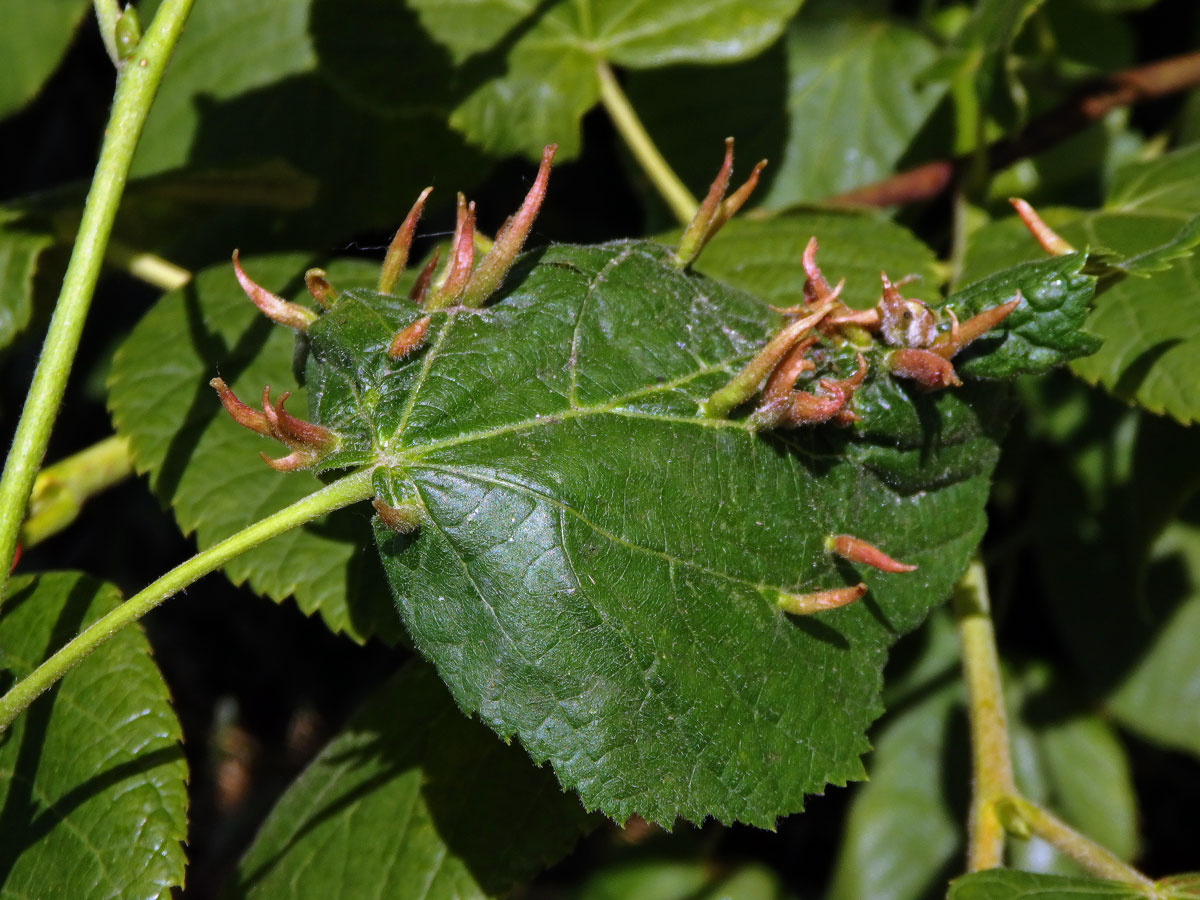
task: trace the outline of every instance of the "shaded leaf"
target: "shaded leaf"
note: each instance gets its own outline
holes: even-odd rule
[[[395,227],[422,186],[457,173],[454,182],[465,185],[486,171],[486,165],[445,125],[451,103],[444,94],[427,100],[426,93],[451,72],[445,53],[426,38],[411,12],[401,3],[388,0],[211,0],[193,9],[147,121],[134,163],[133,178],[182,169],[241,169],[245,190],[253,194],[258,186],[247,179],[261,171],[263,190],[273,190],[279,165],[314,180],[319,187],[309,213],[255,218],[256,230],[272,235],[284,221],[295,238],[314,246],[362,229]],[[380,85],[385,85],[390,101],[382,102]],[[375,86],[369,95],[359,89],[364,83]],[[255,167],[274,160],[277,169]]]
[[[911,275],[917,278],[905,287],[905,295],[931,302],[938,297],[940,278],[933,252],[907,230],[885,219],[864,214],[815,211],[794,211],[764,220],[736,219],[726,224],[704,251],[695,266],[704,273],[753,294],[776,306],[788,307],[801,301],[805,277],[800,258],[809,239],[816,235],[820,242],[818,260],[824,271],[847,279],[841,299],[854,308],[867,308],[879,301],[881,286],[879,271],[886,271],[895,279]]]
[[[968,875],[955,880],[951,885],[947,900],[1122,900],[1145,900],[1145,893],[1127,884],[1097,879],[1038,874],[1009,869],[993,869]]]
[[[183,885],[187,818],[187,769],[179,743],[182,738],[165,686],[139,627],[123,628],[16,719],[0,747],[0,898],[69,897],[85,900],[115,897],[169,898],[172,887]],[[9,679],[18,680],[95,619],[117,607],[121,599],[115,588],[77,573],[60,572],[11,580],[0,620],[0,664]]]
[[[4,210],[0,210],[0,349],[6,347],[27,327],[33,312],[34,279],[42,252],[54,243],[50,234],[22,229]]]
[[[916,30],[886,16],[836,7],[812,8],[810,4],[791,23],[781,44],[752,60],[735,66],[671,68],[659,71],[632,73],[626,90],[653,139],[673,167],[700,196],[710,181],[723,137],[736,135],[739,160],[770,159],[758,197],[763,205],[777,208],[821,199],[888,176],[905,155],[945,91],[941,84],[918,85],[916,76],[935,55],[932,42]]]
[[[981,0],[974,7],[970,17],[941,58],[927,69],[926,77],[932,80],[956,82],[970,87],[977,116],[984,110],[1008,120],[1021,117],[1025,113],[1026,99],[1023,89],[1011,73],[1009,55],[1013,44],[1025,23],[1045,0]],[[960,115],[967,100],[960,93],[957,97]],[[972,144],[958,147],[961,152],[971,149]],[[970,140],[976,135],[964,135]]]
[[[495,154],[523,153],[536,159],[545,143],[558,142],[563,158],[575,155],[579,148],[579,118],[599,100],[598,60],[639,70],[683,63],[719,63],[748,58],[775,41],[802,0],[772,0],[747,5],[736,0],[702,0],[682,5],[661,1],[633,4],[613,0],[557,1],[504,3],[499,0],[408,0],[427,32],[449,51],[456,63],[485,62],[491,71],[451,114],[451,123],[474,143]]]
[[[527,756],[460,714],[430,668],[412,662],[374,693],[279,800],[240,863],[225,895],[231,898],[297,898],[422,897],[432,900],[503,896],[515,884],[562,857],[598,820],[586,815],[575,797],[562,792],[549,772],[530,767]]]
[[[401,299],[351,290],[311,326],[308,377],[316,419],[342,436],[341,447],[322,466],[376,465],[376,487],[386,505],[419,504],[417,533],[399,536],[377,523],[376,537],[402,614],[418,648],[434,662],[459,704],[505,736],[517,734],[536,761],[550,759],[563,783],[614,818],[739,820],[764,825],[801,806],[803,794],[859,776],[864,728],[875,715],[882,650],[944,597],[978,539],[987,480],[1005,413],[1003,392],[986,386],[931,394],[912,392],[879,374],[863,390],[856,427],[757,435],[740,420],[698,419],[699,403],[747,360],[781,321],[760,300],[676,268],[667,249],[639,241],[592,247],[555,247],[525,258],[502,300],[487,309],[420,310]],[[860,534],[921,569],[916,576],[868,573],[835,563],[823,549],[828,534]],[[788,620],[775,605],[780,595],[856,583],[861,577],[873,589],[869,600],[815,619]],[[393,334],[431,313],[425,349],[394,362],[385,355]],[[843,349],[831,349],[823,365],[854,367]]]
[[[936,614],[905,650],[919,654],[920,679],[908,682],[904,696],[888,695],[892,707],[875,739],[876,749],[867,761],[870,782],[856,789],[835,870],[831,894],[832,900],[913,900],[943,896],[945,882],[962,867],[970,778],[965,702],[956,640],[949,616]],[[1136,809],[1128,762],[1112,731],[1097,715],[1080,712],[1080,702],[1061,677],[1050,679],[1047,669],[1036,667],[1007,680],[1016,779],[1022,791],[1126,859],[1137,850]],[[1037,839],[1013,843],[1017,865],[1029,869],[1079,875],[1077,867]]]
[[[1060,637],[1116,721],[1155,741],[1200,755],[1200,720],[1190,699],[1200,682],[1196,622],[1200,585],[1195,534],[1200,515],[1194,495],[1198,480],[1194,462],[1200,450],[1200,435],[1166,420],[1069,395],[1041,401],[1047,411],[1065,424],[1045,429],[1047,444],[1041,448],[1033,519],[1040,570]],[[1065,416],[1060,410],[1081,410]]]
[[[648,859],[605,867],[588,879],[578,895],[578,900],[624,900],[635,897],[639,900],[780,900],[785,896],[777,877],[769,868],[758,864],[740,865],[731,870],[717,869],[709,862]]]
[[[22,107],[34,97],[57,67],[86,11],[91,5],[85,0],[41,0],[33,4],[25,0],[0,0],[0,22],[6,23],[0,31],[0,56],[5,62],[5,76],[0,81],[0,118],[4,118]]]
[[[303,416],[304,392],[291,373],[295,339],[292,332],[268,322],[241,292],[227,263],[198,273],[193,283],[160,299],[129,336],[115,358],[108,401],[118,433],[127,438],[138,471],[148,473],[156,496],[172,509],[181,528],[204,548],[321,487],[321,481],[306,473],[287,476],[267,468],[258,452],[275,452],[277,446],[232,425],[207,381],[219,373],[247,403],[256,403],[265,384],[271,384],[273,396],[291,390],[290,410]],[[319,613],[329,627],[360,642],[375,634],[389,643],[401,639],[401,629],[371,551],[367,515],[347,509],[305,527],[288,532],[234,559],[224,569],[231,579],[278,601],[292,595],[306,614]],[[247,270],[264,286],[291,296],[306,296],[300,275],[314,261],[293,255],[244,259]],[[374,283],[377,268],[364,262],[332,263],[329,275],[336,287]]]

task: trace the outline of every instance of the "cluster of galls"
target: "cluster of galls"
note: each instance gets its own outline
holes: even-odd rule
[[[791,319],[737,375],[703,404],[702,415],[720,418],[758,395],[750,423],[758,429],[830,422],[846,425],[857,419],[848,405],[869,372],[864,353],[878,338],[887,349],[879,359],[891,375],[914,380],[929,389],[960,385],[950,360],[962,349],[1004,319],[1022,302],[1019,295],[960,324],[949,309],[945,323],[921,301],[904,297],[884,272],[882,297],[874,309],[856,312],[838,300],[845,281],[831,287],[816,263],[817,241],[811,238],[801,259],[806,276],[802,304],[779,311]],[[481,306],[499,287],[525,241],[544,198],[556,145],[546,146],[536,178],[519,210],[504,223],[477,267],[475,263],[476,242],[488,244],[475,234],[475,206],[458,195],[456,228],[446,263],[438,273],[436,252],[416,278],[408,297],[423,310]],[[284,409],[287,391],[272,404],[269,385],[263,388],[261,411],[248,406],[218,377],[211,381],[228,413],[242,426],[283,443],[291,452],[277,460],[261,455],[277,471],[313,468],[341,445],[341,437],[325,427],[293,417]],[[679,268],[689,267],[712,237],[748,199],[766,162],[759,162],[743,185],[727,197],[733,162],[733,139],[727,139],[724,160],[717,176],[682,237],[674,259]],[[244,292],[269,319],[303,333],[319,317],[316,312],[280,298],[254,282],[242,269],[236,249],[232,257],[236,277]],[[416,227],[431,187],[421,192],[390,244],[377,285],[380,292],[391,293],[406,266]],[[855,373],[842,379],[820,378],[816,392],[796,388],[801,378],[818,367],[810,355],[822,341],[857,349]],[[863,596],[867,585],[861,584],[803,594],[779,593],[776,603],[791,614],[811,614],[846,605]],[[910,572],[917,567],[896,561],[860,538],[830,534],[824,547],[828,553],[890,573]],[[387,355],[399,361],[423,345],[432,318],[425,314],[401,330],[391,340]],[[383,524],[406,534],[419,526],[420,510],[409,502],[393,508],[377,498],[372,502]],[[1017,201],[1017,211],[1049,253],[1070,252],[1071,248],[1044,225],[1027,205]],[[306,286],[321,308],[329,308],[339,295],[321,269],[305,272]]]
[[[478,308],[498,289],[525,241],[544,199],[551,165],[557,146],[549,145],[544,149],[538,173],[519,210],[506,220],[476,267],[475,205],[458,193],[456,228],[446,264],[436,276],[439,253],[435,252],[415,280],[408,297],[419,307],[433,311],[455,306]],[[341,437],[325,427],[293,417],[284,408],[287,391],[272,405],[269,385],[263,388],[261,412],[242,403],[220,377],[210,380],[225,409],[239,425],[283,443],[291,452],[277,460],[261,454],[269,466],[283,472],[314,467],[340,446]],[[283,299],[255,283],[242,268],[237,250],[233,252],[235,277],[250,300],[271,320],[303,334],[319,315],[315,311]],[[422,191],[390,243],[376,287],[381,293],[391,293],[407,264],[419,217],[432,187]],[[400,360],[423,345],[432,318],[426,314],[395,334],[387,352],[392,359]],[[311,269],[305,273],[305,283],[311,295],[323,309],[328,309],[339,296],[321,269]],[[401,531],[406,518],[380,514]]]

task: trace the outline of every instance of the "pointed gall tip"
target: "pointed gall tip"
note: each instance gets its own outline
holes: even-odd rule
[[[1075,252],[1075,248],[1050,228],[1031,205],[1021,198],[1008,198],[1010,203],[1023,223],[1047,254],[1056,256],[1069,254]]]
[[[681,268],[685,268],[692,263],[723,222],[720,217],[722,205],[728,190],[732,170],[734,141],[732,137],[726,137],[725,142],[725,150],[723,160],[717,174],[680,239],[680,243],[675,256],[675,264]]]
[[[381,293],[391,293],[400,275],[406,267],[417,224],[426,201],[433,190],[433,186],[428,186],[419,195],[389,245],[381,271],[377,287]]]
[[[796,594],[780,592],[776,600],[777,605],[785,612],[794,615],[810,615],[848,605],[861,598],[867,591],[866,583],[860,583],[855,586],[818,591],[804,594]]]
[[[1021,305],[1023,296],[1018,288],[1014,297],[1007,302],[983,311],[960,324],[955,317],[952,329],[942,334],[929,350],[947,359],[951,359],[960,351],[998,325]]]
[[[530,233],[546,195],[551,167],[558,145],[550,143],[544,147],[538,172],[518,211],[508,219],[497,234],[492,246],[470,278],[459,299],[461,306],[476,308],[482,306],[499,288]]]
[[[714,233],[720,228],[734,215],[740,210],[758,184],[761,173],[767,164],[767,160],[763,159],[755,165],[746,181],[732,194],[723,200],[717,212],[711,231]]]
[[[917,566],[902,563],[890,557],[874,546],[851,535],[844,534],[840,535],[831,535],[826,542],[826,550],[852,562],[864,564],[888,573],[904,573],[917,570]]]
[[[328,281],[327,274],[322,268],[310,268],[305,272],[304,277],[306,287],[318,304],[327,310],[338,298],[339,294]]]
[[[269,437],[273,435],[267,416],[262,411],[256,410],[242,403],[221,377],[215,377],[208,382],[216,391],[225,410],[238,424],[261,435]]]
[[[284,325],[302,333],[306,331],[308,327],[318,317],[312,311],[283,299],[261,287],[251,279],[240,264],[239,252],[236,248],[231,256],[237,280],[243,291],[266,317],[279,324]]]

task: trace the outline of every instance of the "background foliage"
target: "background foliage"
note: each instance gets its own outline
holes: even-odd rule
[[[736,134],[739,165],[770,158],[751,213],[715,238],[698,265],[703,274],[782,306],[795,302],[804,281],[798,258],[810,234],[822,240],[821,262],[856,307],[875,301],[878,271],[920,276],[906,291],[930,301],[1041,254],[1002,201],[1015,192],[1034,200],[1064,237],[1110,266],[1085,329],[1104,345],[1045,380],[1021,380],[993,484],[984,542],[1009,686],[1018,780],[1024,792],[1155,877],[1196,868],[1200,791],[1200,514],[1196,492],[1200,311],[1194,219],[1200,207],[1200,93],[1115,109],[1084,130],[1000,171],[967,162],[959,189],[881,212],[835,209],[821,202],[920,163],[976,151],[987,141],[1018,132],[1096,77],[1196,48],[1200,16],[1188,0],[982,0],[972,3],[792,0],[662,2],[433,0],[198,0],[149,119],[117,225],[115,262],[100,290],[49,460],[118,431],[140,476],[87,505],[69,531],[25,552],[17,572],[58,571],[18,583],[0,618],[0,665],[10,683],[86,621],[185,557],[319,486],[315,475],[278,476],[259,462],[260,441],[225,421],[206,383],[216,373],[249,398],[268,382],[302,412],[306,396],[291,336],[261,320],[232,282],[227,256],[239,246],[255,279],[289,297],[301,295],[303,270],[322,264],[340,290],[369,288],[390,233],[422,185],[437,185],[417,249],[423,254],[447,234],[456,189],[479,200],[480,228],[492,234],[522,196],[543,143],[557,141],[561,152],[532,245],[676,234],[666,207],[598,104],[611,66],[658,147],[694,195],[709,182],[725,135]],[[0,743],[0,894],[159,895],[182,881],[186,832],[187,897],[361,896],[364,884],[401,896],[522,896],[588,898],[940,898],[961,869],[969,764],[958,657],[948,617],[937,612],[893,649],[865,764],[869,783],[818,792],[825,775],[793,785],[806,810],[764,831],[740,825],[615,826],[560,790],[551,772],[460,714],[435,676],[411,651],[372,544],[369,510],[353,507],[267,543],[167,604],[66,679]],[[72,238],[110,97],[111,69],[85,2],[0,3],[6,70],[0,94],[0,418],[13,428]],[[950,897],[1136,896],[1123,887],[1071,882],[1083,873],[1036,839],[1015,848],[1012,871],[956,880]],[[186,287],[162,294],[123,273],[122,251],[157,253],[197,273]],[[878,630],[854,709],[869,721],[885,630],[865,614],[850,629]],[[947,561],[933,597],[902,600],[897,632],[915,626],[957,573]],[[492,710],[483,719],[537,747],[537,723]],[[858,776],[863,741],[850,729],[838,781]],[[847,700],[819,692],[795,700],[815,719]],[[983,487],[948,531],[975,534]],[[777,810],[758,804],[739,819],[770,826]],[[425,647],[432,628],[408,612],[408,630]],[[962,364],[985,378],[1003,354]],[[630,812],[585,786],[588,805]],[[460,705],[478,689],[447,679]],[[396,547],[388,568],[415,565]],[[908,534],[914,553],[937,536]],[[44,872],[82,879],[55,887]],[[138,837],[107,829],[119,817]]]

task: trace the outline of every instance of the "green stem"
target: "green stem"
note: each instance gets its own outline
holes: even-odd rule
[[[119,65],[119,53],[115,34],[116,30],[116,23],[122,13],[118,0],[94,0],[94,8],[99,27],[100,34],[106,50],[114,65]]]
[[[137,620],[168,598],[237,556],[269,539],[330,512],[372,496],[371,469],[364,469],[341,478],[318,491],[235,534],[181,564],[95,622],[44,662],[0,699],[0,733],[4,732],[16,717],[40,695],[98,647],[123,628]]]
[[[133,462],[125,438],[113,436],[43,469],[36,478],[30,499],[28,515],[21,528],[20,541],[25,548],[31,547],[65,528],[76,519],[88,499],[130,476],[133,472]]]
[[[1155,885],[1151,879],[1127,864],[1108,850],[1078,832],[1046,810],[1024,798],[1015,796],[1009,799],[1012,808],[1032,834],[1041,838],[1072,859],[1087,871],[1095,876],[1134,885],[1149,896],[1154,896]]]
[[[650,180],[681,224],[687,225],[695,215],[698,207],[697,202],[658,150],[620,86],[611,68],[602,59],[597,62],[601,100],[619,133]]]
[[[952,602],[960,643],[967,690],[974,780],[968,831],[968,871],[973,872],[1002,865],[1006,829],[997,808],[998,802],[1016,795],[1012,767],[1003,689],[993,627],[990,615],[985,569],[976,556],[955,589]]]
[[[126,60],[119,71],[114,101],[93,182],[87,198],[78,233],[43,348],[0,481],[0,600],[7,580],[21,522],[61,402],[135,150],[141,132],[162,75],[194,0],[164,0],[133,56]],[[96,7],[103,18],[105,6]]]

